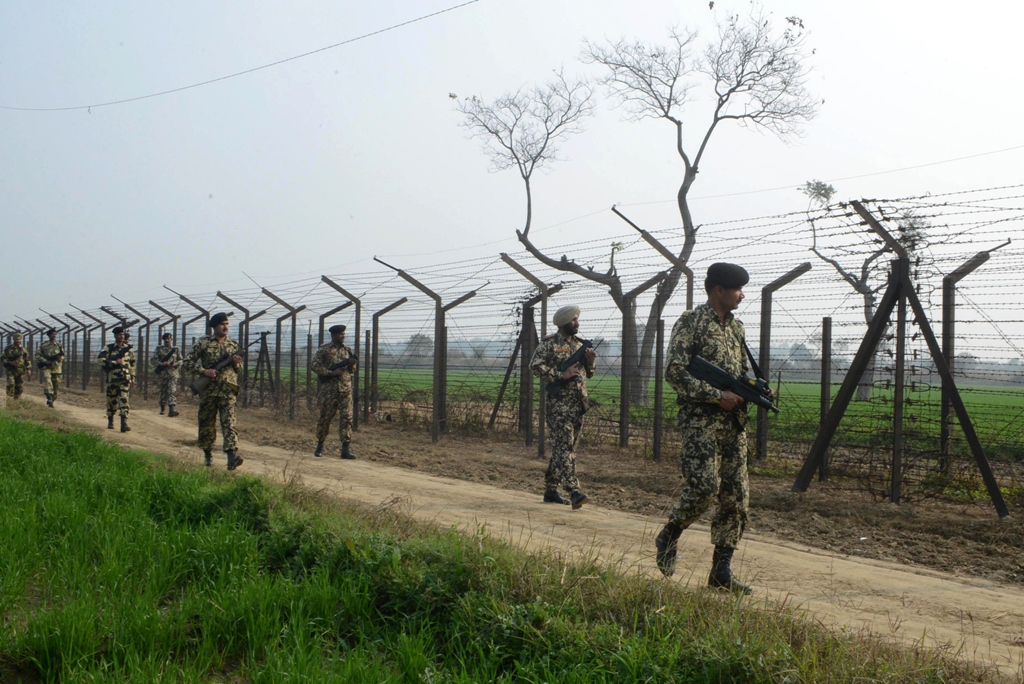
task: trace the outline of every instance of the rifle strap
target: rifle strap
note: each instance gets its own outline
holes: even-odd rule
[[[755,360],[749,347],[744,338],[743,344],[751,366],[751,368],[757,378],[762,380],[766,380],[759,366]]]

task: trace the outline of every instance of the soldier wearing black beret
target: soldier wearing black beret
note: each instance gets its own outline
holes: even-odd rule
[[[669,514],[669,520],[655,540],[657,567],[667,576],[674,574],[679,536],[717,500],[717,510],[711,524],[711,535],[715,548],[708,585],[715,589],[750,594],[750,588],[732,576],[731,560],[745,527],[749,498],[745,428],[747,417],[745,401],[733,392],[719,390],[690,374],[687,368],[693,356],[698,355],[737,377],[748,371],[744,326],[733,314],[745,297],[741,288],[749,282],[747,270],[735,264],[715,263],[708,268],[705,285],[709,301],[683,314],[672,329],[665,379],[677,392],[679,409],[677,424],[681,438],[682,491],[678,502]]]
[[[330,327],[331,342],[320,347],[311,362],[311,370],[318,376],[318,403],[321,411],[316,430],[317,445],[314,452],[315,457],[322,457],[325,441],[329,433],[335,415],[340,413],[339,428],[339,436],[341,443],[341,458],[348,459],[357,458],[350,448],[352,420],[352,377],[358,360],[352,350],[344,344],[346,326],[338,324]]]

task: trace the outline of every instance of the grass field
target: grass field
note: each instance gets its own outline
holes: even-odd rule
[[[347,509],[297,488],[278,488],[251,477],[178,468],[161,458],[116,448],[88,435],[54,432],[0,415],[0,610],[0,679],[4,682],[589,682],[991,682],[984,673],[930,652],[898,649],[847,633],[835,635],[778,607],[749,605],[704,591],[691,592],[587,561],[570,564],[555,556],[530,557],[483,537],[417,526],[397,512]]]

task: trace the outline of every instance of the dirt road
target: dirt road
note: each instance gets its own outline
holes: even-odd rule
[[[1024,678],[1024,590],[992,581],[971,580],[885,562],[844,556],[755,535],[746,535],[734,562],[740,576],[757,588],[751,602],[799,606],[827,626],[869,630],[878,635],[954,650],[967,658],[998,667],[1004,673]],[[298,476],[308,486],[374,506],[401,496],[414,518],[467,528],[485,526],[491,534],[530,549],[553,547],[565,553],[597,551],[603,558],[660,578],[653,564],[653,539],[663,520],[589,505],[574,513],[567,507],[541,504],[538,496],[465,481],[446,479],[364,460],[346,461],[249,443],[243,435],[244,472],[281,480]],[[145,409],[132,412],[132,432],[97,430],[101,435],[117,442],[177,457],[198,466],[202,455],[194,446],[196,426],[186,415],[172,421]],[[681,538],[676,582],[702,586],[710,565],[711,549],[707,527],[695,526]],[[72,423],[95,430],[105,424],[101,410],[58,403],[58,411]],[[217,467],[223,468],[223,454],[217,453]]]

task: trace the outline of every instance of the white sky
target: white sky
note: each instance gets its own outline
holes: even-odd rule
[[[558,66],[572,73],[597,73],[577,61],[581,40],[625,37],[664,42],[670,24],[691,25],[713,35],[708,1],[481,0],[462,9],[279,66],[176,94],[86,111],[41,112],[0,109],[0,234],[4,248],[0,321],[81,307],[165,297],[164,283],[185,294],[252,285],[243,270],[262,284],[294,275],[372,271],[374,254],[414,274],[417,266],[517,250],[513,231],[522,226],[525,196],[516,172],[491,173],[478,141],[468,138],[448,93],[492,99],[505,91],[544,80]],[[893,197],[1020,183],[1024,178],[1024,135],[1021,131],[1020,44],[1024,5],[1008,1],[978,5],[930,1],[833,3],[786,0],[766,4],[778,24],[789,14],[803,18],[813,50],[811,90],[826,102],[802,139],[788,145],[757,131],[725,126],[716,133],[691,194],[697,223],[803,209],[807,201],[794,189],[811,178],[834,182],[840,198]],[[149,3],[98,1],[87,3],[0,3],[0,106],[33,108],[68,107],[129,98],[212,79],[320,48],[457,4],[457,0],[398,0],[363,3],[306,0]],[[623,234],[625,226],[606,209],[615,202],[649,231],[680,224],[673,197],[682,176],[671,125],[663,121],[627,122],[603,99],[587,130],[562,147],[566,158],[535,177],[534,240],[542,246]],[[691,148],[707,122],[699,102],[688,118]],[[747,3],[716,0],[715,12],[746,11]],[[927,165],[998,150],[1008,151],[959,161]]]

